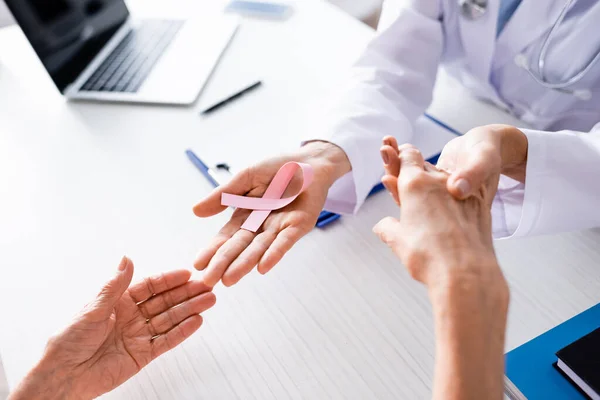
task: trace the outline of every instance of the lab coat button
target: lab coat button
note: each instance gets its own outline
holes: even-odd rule
[[[527,70],[528,68],[528,60],[526,55],[521,53],[519,54],[517,54],[514,59],[515,64],[519,67]]]

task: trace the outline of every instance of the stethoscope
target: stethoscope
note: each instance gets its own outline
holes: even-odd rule
[[[532,69],[528,59],[524,54],[520,54],[515,60],[518,66],[528,71],[530,75],[536,82],[544,87],[573,95],[584,100],[589,100],[592,93],[588,90],[572,90],[567,88],[580,81],[594,66],[600,59],[600,52],[583,68],[573,76],[563,80],[554,82],[549,80],[546,73],[546,58],[551,41],[564,19],[575,0],[567,0],[560,14],[543,41],[538,59],[537,70]],[[481,18],[487,12],[489,0],[458,0],[458,4],[464,17],[473,20]]]

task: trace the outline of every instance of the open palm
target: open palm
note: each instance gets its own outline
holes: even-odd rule
[[[245,170],[234,177],[232,181],[216,190],[194,207],[194,213],[200,217],[210,217],[227,209],[221,205],[221,194],[226,193],[259,197],[263,195],[278,170],[288,161],[298,161],[312,164],[315,171],[315,177],[310,187],[305,191],[291,204],[270,214],[257,233],[239,229],[252,211],[240,209],[235,210],[230,220],[220,231],[207,247],[200,252],[194,265],[196,269],[205,271],[204,280],[208,286],[215,286],[221,279],[226,286],[235,284],[256,266],[260,274],[265,274],[276,265],[298,240],[312,230],[325,203],[328,191],[335,179],[333,174],[326,168],[321,167],[314,159],[291,156],[285,156],[267,160]],[[298,174],[292,180],[283,197],[298,191],[302,183],[302,177]]]
[[[189,280],[191,275],[187,270],[174,271],[150,278],[129,287],[133,274],[133,263],[124,258],[115,277],[104,286],[97,298],[84,309],[71,325],[49,341],[44,358],[64,367],[75,392],[82,394],[81,398],[94,398],[115,388],[130,378],[163,353],[177,346],[196,331],[203,324],[200,314],[215,304],[215,296],[203,282]]]

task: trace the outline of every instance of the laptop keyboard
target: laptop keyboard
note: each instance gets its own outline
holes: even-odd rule
[[[183,21],[156,20],[145,20],[137,27],[131,30],[84,84],[80,90],[85,91],[136,93],[162,54],[168,46],[183,24]]]

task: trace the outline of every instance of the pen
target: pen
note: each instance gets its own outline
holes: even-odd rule
[[[206,178],[215,188],[221,185],[214,171],[209,168],[193,151],[188,149],[186,150],[186,154],[189,159],[194,165]]]
[[[219,102],[205,110],[201,112],[201,115],[206,115],[211,113],[223,107],[250,92],[258,88],[262,85],[262,81],[258,81],[253,84],[245,88],[223,100]]]

